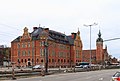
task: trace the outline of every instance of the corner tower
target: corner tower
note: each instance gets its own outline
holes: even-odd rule
[[[96,62],[99,64],[101,64],[103,59],[104,59],[103,56],[103,39],[101,37],[101,33],[99,29],[98,39],[97,37],[96,44]]]

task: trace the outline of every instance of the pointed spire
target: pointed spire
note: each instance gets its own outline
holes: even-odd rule
[[[80,32],[78,27],[78,31],[77,34],[80,35]]]
[[[98,37],[101,38],[101,33],[99,29],[99,32]]]
[[[105,45],[105,49],[107,49],[107,45]]]
[[[99,29],[98,37],[96,42],[103,42],[103,39],[101,37],[101,33]]]

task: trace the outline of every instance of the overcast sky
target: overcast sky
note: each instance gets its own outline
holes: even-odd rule
[[[54,30],[59,32],[64,33],[67,35],[69,35],[73,32],[77,32],[79,27],[81,37],[83,44],[83,49],[89,49],[90,45],[89,41],[90,41],[90,31],[89,27],[82,26],[85,24],[88,25],[90,24],[97,23],[99,24],[95,26],[92,26],[92,34],[91,32],[92,38],[91,36],[92,42],[92,49],[96,49],[96,40],[98,36],[97,35],[100,29],[104,40],[115,38],[120,38],[120,8],[120,0],[0,0],[0,45],[4,44],[5,45],[9,46],[11,45],[11,41],[20,35],[24,34],[23,33],[23,28],[28,26],[29,32],[32,32],[34,26],[35,27],[41,25],[41,27],[47,27],[51,30]],[[120,40],[113,40],[115,41],[104,42],[104,48],[106,44],[108,48],[108,53],[112,55],[114,57],[120,58]]]

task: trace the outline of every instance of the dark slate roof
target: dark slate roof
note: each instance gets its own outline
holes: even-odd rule
[[[32,36],[36,36],[40,34],[40,32],[44,31],[42,30],[44,29],[40,27],[38,28],[32,32]]]
[[[48,32],[42,31],[46,28],[39,27],[37,28],[32,32],[31,31],[30,35],[32,38],[32,40],[36,40],[40,39],[40,35],[44,34],[48,34],[48,40],[52,40],[56,42],[67,44],[74,44],[74,38],[73,40],[71,36],[66,36],[65,34],[51,30],[48,30]],[[21,37],[20,35],[19,37],[18,37],[11,42],[19,42]]]
[[[21,37],[22,36],[18,36],[17,38],[12,41],[13,42],[19,42]]]
[[[99,29],[98,38],[96,41],[97,42],[103,42],[103,39],[101,37],[101,33]]]
[[[69,42],[69,44],[74,45],[74,40],[71,36],[67,36],[67,38]]]
[[[99,38],[95,41],[98,42],[103,42],[103,39],[101,38]]]
[[[31,33],[32,39],[33,40],[39,39],[40,34],[43,30],[44,29],[40,27],[38,28]]]
[[[51,30],[49,30],[49,37],[53,39],[54,41],[66,44],[69,44],[69,42],[66,35],[62,33]]]

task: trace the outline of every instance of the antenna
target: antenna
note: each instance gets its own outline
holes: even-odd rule
[[[39,28],[40,26],[42,24],[39,24]]]

